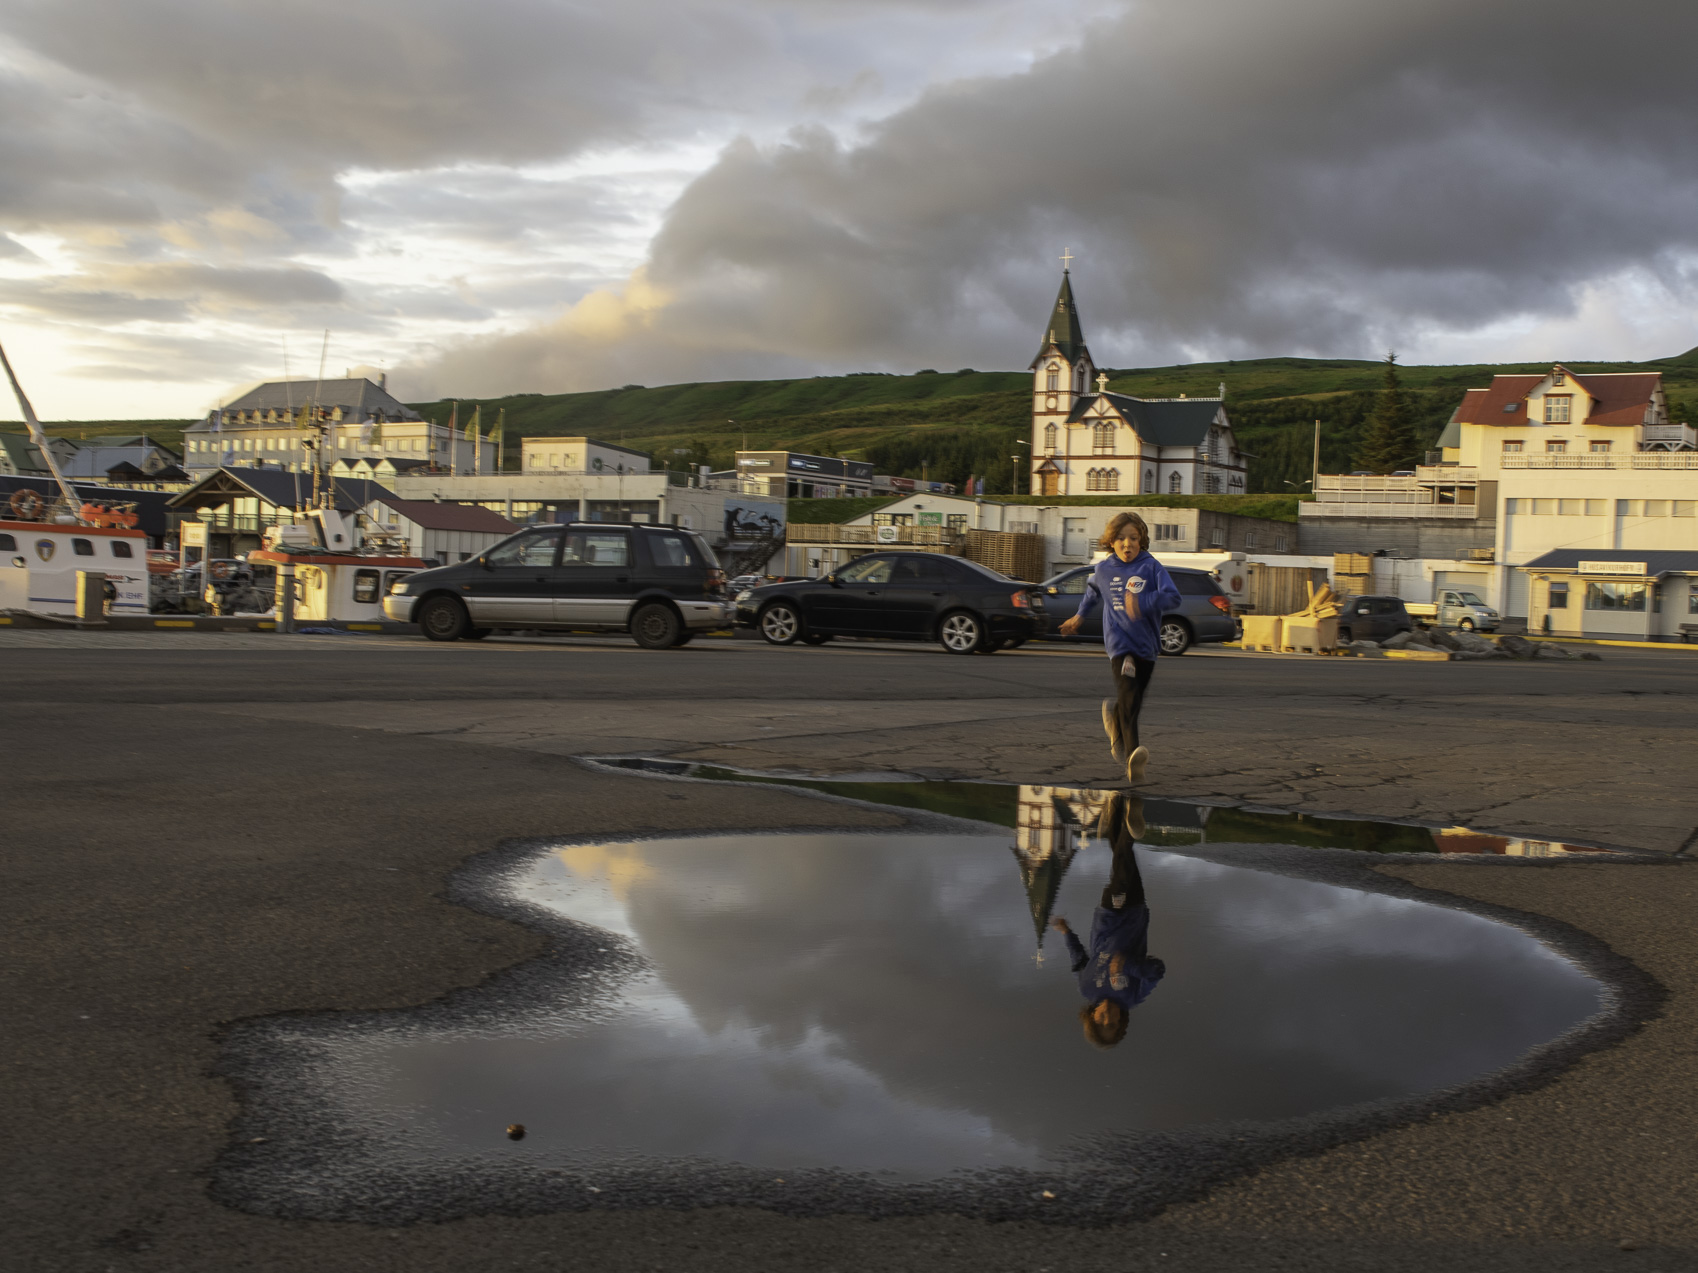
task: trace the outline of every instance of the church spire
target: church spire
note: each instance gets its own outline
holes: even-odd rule
[[[1069,362],[1075,362],[1085,351],[1085,343],[1070,283],[1070,271],[1065,269],[1055,304],[1051,312],[1046,347],[1050,344],[1055,345]],[[1040,357],[1046,351],[1040,350]]]

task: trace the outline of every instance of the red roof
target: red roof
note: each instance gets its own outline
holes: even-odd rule
[[[518,525],[489,509],[478,505],[464,505],[445,502],[404,500],[392,497],[378,497],[374,502],[384,505],[425,529],[432,530],[509,534],[519,529]]]
[[[1633,426],[1644,422],[1646,410],[1661,381],[1661,373],[1578,374],[1568,373],[1569,382],[1594,400],[1586,424]],[[1499,425],[1516,426],[1527,423],[1525,398],[1547,378],[1543,375],[1494,375],[1490,388],[1467,391],[1454,416],[1458,422],[1483,426]]]

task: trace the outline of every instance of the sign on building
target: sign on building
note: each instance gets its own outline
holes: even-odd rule
[[[1642,577],[1648,573],[1648,564],[1644,562],[1590,561],[1581,560],[1578,564],[1580,574],[1611,575]]]

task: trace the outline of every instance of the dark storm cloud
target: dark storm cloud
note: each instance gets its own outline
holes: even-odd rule
[[[1441,0],[1370,6],[1351,0],[1148,0],[1023,74],[941,86],[851,144],[816,129],[776,146],[733,145],[675,204],[621,322],[567,323],[443,363],[437,374],[591,378],[610,353],[625,375],[647,362],[650,382],[702,365],[710,349],[739,364],[752,350],[817,366],[1020,365],[1035,346],[1062,245],[1077,252],[1076,281],[1098,355],[1125,361],[1274,352],[1369,353],[1432,331],[1465,331],[1512,317],[1569,315],[1585,287],[1637,270],[1689,287],[1682,259],[1698,245],[1698,87],[1686,55],[1698,34],[1698,8],[1679,0],[1630,0],[1604,11],[1580,0]],[[580,361],[561,339],[605,331],[614,346]]]

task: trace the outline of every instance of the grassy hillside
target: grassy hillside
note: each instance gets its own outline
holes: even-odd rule
[[[962,483],[969,475],[987,476],[990,492],[1009,492],[1017,460],[1023,471],[1030,407],[1028,373],[963,370],[900,376],[882,373],[786,380],[715,382],[460,401],[461,422],[480,404],[487,425],[504,415],[511,463],[517,463],[518,437],[584,435],[649,451],[660,466],[729,468],[739,447],[789,449],[868,460],[882,473]],[[1348,470],[1384,370],[1378,361],[1270,358],[1108,371],[1111,390],[1147,397],[1210,396],[1225,382],[1228,410],[1250,461],[1251,492],[1293,495],[1309,477],[1315,420],[1321,421],[1323,471]],[[1550,362],[1518,365],[1412,366],[1401,368],[1423,447],[1430,447],[1466,388],[1485,386],[1494,373],[1548,371]],[[1662,371],[1675,420],[1698,421],[1698,354],[1698,350],[1644,363],[1565,363],[1576,372]],[[52,422],[48,432],[81,438],[146,432],[168,446],[180,447],[185,421]],[[413,404],[425,417],[446,423],[452,406],[446,401]]]

